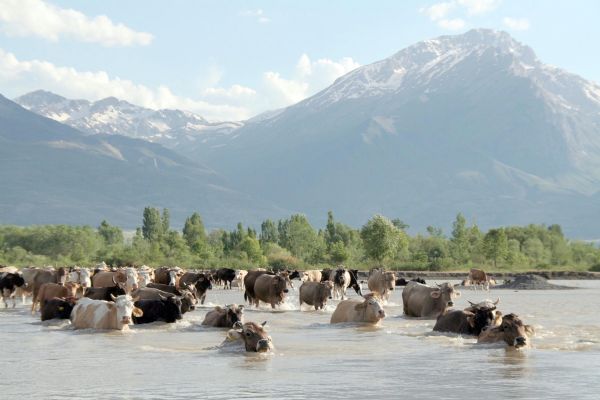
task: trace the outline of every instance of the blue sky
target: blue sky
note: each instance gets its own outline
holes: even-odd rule
[[[11,98],[35,89],[47,89],[66,96],[94,100],[112,95],[144,106],[188,109],[214,120],[244,119],[266,110],[286,106],[313,94],[353,68],[382,59],[415,42],[445,34],[458,34],[479,27],[506,30],[518,40],[532,47],[541,60],[600,83],[600,54],[597,42],[600,37],[600,1],[456,0],[436,1],[139,1],[0,0],[0,93]]]

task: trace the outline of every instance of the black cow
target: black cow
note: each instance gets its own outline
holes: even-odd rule
[[[146,285],[147,286],[145,287],[158,289],[162,291],[177,295],[177,296],[181,296],[181,293],[179,289],[174,286],[165,284],[155,283],[150,283]]]
[[[124,289],[119,286],[112,286],[114,287],[94,288],[88,288],[83,296],[92,299],[97,300],[114,301],[112,296],[117,297],[121,295],[125,295],[126,293]]]
[[[235,278],[235,271],[234,269],[226,268],[221,268],[216,271],[216,281],[223,284],[225,289],[229,288],[230,290],[231,288],[231,283]]]
[[[398,278],[397,280],[396,278],[395,286],[405,286],[407,285],[409,281],[408,281],[404,278]],[[422,284],[426,284],[425,280],[421,278],[417,277],[410,280],[411,281],[417,282]]]
[[[438,316],[436,323],[433,329],[434,331],[455,333],[465,335],[479,336],[483,329],[494,324],[496,320],[502,314],[498,311],[495,311],[495,308],[475,308],[473,312],[461,310],[452,310]]]
[[[349,269],[348,271],[350,274],[351,279],[350,282],[349,287],[352,287],[359,296],[363,296],[362,290],[360,285],[358,281],[358,269]]]
[[[159,300],[140,300],[135,302],[134,305],[143,310],[143,316],[139,317],[133,316],[133,320],[134,324],[140,324],[149,323],[157,321],[163,321],[169,323],[173,323],[182,318],[182,310],[181,312],[182,301],[177,297],[173,296],[171,297],[163,297]]]
[[[212,277],[210,274],[198,273],[187,272],[181,277],[179,282],[180,288],[189,289],[198,301],[203,305],[205,300],[207,290],[212,290]]]
[[[330,280],[330,275],[332,270],[330,268],[326,268],[322,270],[321,282],[326,282],[324,281]]]
[[[21,275],[16,273],[5,273],[0,279],[0,295],[1,295],[6,308],[8,307],[7,299],[13,295],[16,288],[25,285],[25,281]],[[16,305],[16,300],[13,296],[13,309]]]
[[[44,321],[52,319],[69,319],[72,311],[76,303],[76,299],[71,297],[69,298],[60,298],[56,297],[49,300],[44,300],[41,309],[41,321]]]
[[[300,274],[298,270],[294,270],[293,272],[289,273],[289,276],[288,276],[290,280],[295,279],[300,279]]]

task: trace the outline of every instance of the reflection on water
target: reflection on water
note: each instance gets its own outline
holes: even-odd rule
[[[73,398],[205,398],[214,399],[247,398],[304,399],[317,396],[321,398],[441,398],[448,399],[483,398],[559,398],[596,399],[600,390],[600,319],[597,315],[600,298],[600,281],[566,281],[556,283],[581,287],[572,291],[464,291],[456,306],[461,308],[485,298],[500,298],[499,309],[505,313],[514,312],[537,329],[532,348],[521,351],[508,350],[502,345],[477,345],[475,339],[431,332],[435,321],[405,318],[402,314],[401,291],[395,291],[386,308],[387,317],[380,326],[330,325],[329,320],[337,302],[333,301],[323,310],[316,311],[304,306],[299,308],[297,288],[282,308],[273,310],[268,306],[246,308],[246,320],[266,322],[276,350],[269,355],[219,351],[227,330],[201,327],[203,316],[217,304],[243,303],[242,292],[215,290],[208,293],[209,303],[188,314],[176,324],[156,323],[134,327],[126,332],[72,331],[66,321],[41,322],[24,307],[0,310],[0,336],[3,365],[0,382],[1,398],[64,398],[66,393]]]

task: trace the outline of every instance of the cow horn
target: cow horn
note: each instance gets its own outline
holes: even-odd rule
[[[493,303],[496,307],[497,306],[499,302],[499,298],[497,298],[497,300]]]
[[[476,307],[476,304],[470,301],[467,302],[473,307]]]
[[[260,325],[263,327],[267,324],[267,321],[262,321],[264,322]]]
[[[115,281],[114,274],[112,276],[112,281],[116,287],[117,285],[118,287],[118,283]]]

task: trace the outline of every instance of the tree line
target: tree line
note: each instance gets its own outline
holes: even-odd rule
[[[169,210],[146,207],[143,212],[142,225],[132,234],[126,235],[120,227],[102,221],[96,229],[88,226],[48,225],[21,227],[0,224],[0,263],[8,265],[88,265],[102,261],[115,265],[176,265],[188,267],[207,268],[227,266],[233,268],[251,268],[259,266],[277,268],[322,268],[333,265],[344,264],[363,269],[381,265],[394,270],[461,270],[476,266],[499,270],[559,269],[600,271],[600,248],[592,243],[566,239],[559,225],[530,225],[493,228],[484,232],[475,224],[469,224],[462,214],[458,213],[448,236],[440,228],[428,226],[425,234],[409,235],[406,231],[409,227],[401,220],[375,215],[358,230],[335,219],[329,211],[326,226],[316,230],[304,215],[298,214],[277,221],[269,219],[262,222],[259,230],[239,224],[231,231],[220,229],[206,231],[200,214],[194,213],[188,217],[181,231],[171,228]]]

